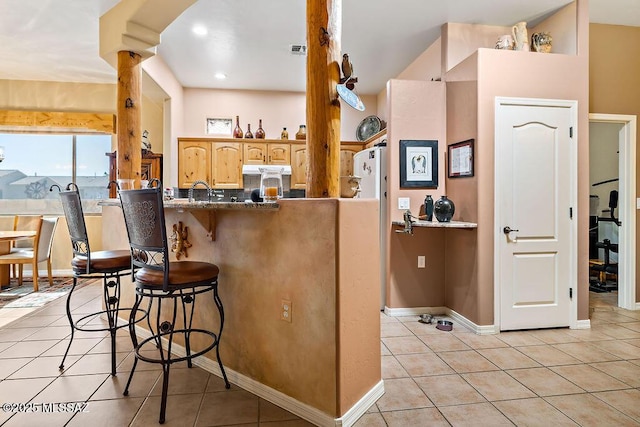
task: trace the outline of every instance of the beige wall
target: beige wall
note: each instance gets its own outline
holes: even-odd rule
[[[589,112],[594,113],[640,115],[640,28],[597,24],[590,24],[589,65]],[[640,215],[636,219],[636,241],[640,243]],[[640,281],[636,273],[636,302],[640,301]],[[636,264],[640,266],[640,251],[635,247]],[[636,175],[636,188],[640,190],[640,174]],[[640,126],[637,130],[636,140],[640,142]],[[636,164],[637,169],[640,159],[640,150],[638,150]]]
[[[342,416],[381,380],[379,313],[380,280],[378,271],[379,259],[375,250],[378,240],[378,206],[375,200],[331,199],[281,199],[279,211],[232,210],[216,212],[217,229],[215,242],[209,239],[204,228],[189,211],[165,210],[167,228],[178,221],[189,227],[189,260],[212,261],[220,267],[220,295],[225,309],[225,324],[220,348],[223,363],[227,367],[334,417]],[[126,247],[121,236],[125,235],[120,207],[105,207],[105,217],[119,232],[104,230],[105,245],[110,249]],[[198,299],[198,321],[214,328],[218,326],[215,305],[207,298]],[[292,323],[280,320],[280,308],[283,298],[292,302]],[[133,297],[132,287],[123,287],[123,304],[129,304]],[[299,242],[313,242],[302,247]]]
[[[427,194],[431,194],[435,200],[444,194],[444,155],[446,134],[445,87],[444,82],[392,80],[388,84],[388,100],[389,128],[387,136],[388,142],[388,171],[387,175],[388,189],[388,216],[390,221],[402,220],[404,210],[397,209],[399,197],[409,197],[412,215],[419,215],[421,207]],[[387,269],[388,273],[387,306],[391,308],[429,306],[436,302],[439,307],[443,301],[443,285],[442,230],[416,230],[417,235],[396,234],[388,223],[382,231],[389,233],[388,246],[389,259]],[[438,140],[438,187],[434,189],[412,189],[400,188],[400,140]],[[417,269],[417,258],[420,254],[426,256],[427,269]]]
[[[204,89],[184,88],[184,118],[185,128],[183,137],[199,137],[206,136],[205,129],[206,118],[213,117],[232,118],[235,126],[235,116],[239,116],[241,129],[246,132],[249,123],[254,134],[258,126],[258,120],[262,119],[263,128],[266,133],[266,138],[279,139],[283,127],[287,127],[290,139],[295,139],[295,135],[301,124],[306,124],[306,94],[302,92],[290,92]],[[341,102],[341,141],[355,141],[357,125],[368,115],[376,115],[376,97],[369,95],[360,96],[367,108],[362,113]]]

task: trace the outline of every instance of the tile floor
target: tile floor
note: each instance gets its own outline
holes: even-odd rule
[[[392,318],[381,314],[382,350],[382,374],[385,381],[385,395],[357,422],[356,427],[455,425],[489,426],[506,425],[552,425],[615,426],[640,425],[640,313],[616,308],[611,300],[616,294],[592,294],[592,328],[588,330],[561,329],[502,333],[498,335],[478,336],[455,324],[452,332],[444,332],[418,322],[418,316]],[[37,413],[10,414],[0,411],[0,424],[8,426],[156,426],[159,408],[160,371],[156,365],[139,364],[129,397],[123,397],[122,392],[133,358],[129,337],[123,332],[118,340],[118,376],[110,377],[110,349],[106,334],[78,333],[64,371],[60,373],[57,368],[66,345],[69,331],[64,310],[65,298],[61,298],[0,328],[0,402],[86,402],[88,412],[47,414]],[[200,368],[172,367],[166,426],[307,426],[311,424],[235,386],[226,391],[220,379]],[[88,313],[99,307],[100,287],[92,285],[78,290],[75,296],[75,314]],[[11,316],[0,310],[0,318]]]

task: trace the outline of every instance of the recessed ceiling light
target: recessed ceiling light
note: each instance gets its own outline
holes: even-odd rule
[[[222,80],[227,78],[226,74],[219,72],[217,73],[215,73],[214,77],[217,79]]]
[[[192,28],[193,33],[200,36],[205,36],[208,32],[207,28],[201,25],[197,25]]]

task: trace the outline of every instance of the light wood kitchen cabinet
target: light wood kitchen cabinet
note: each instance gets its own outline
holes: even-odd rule
[[[357,175],[357,173],[354,173],[353,166],[353,158],[356,153],[362,150],[362,144],[342,143],[340,151],[340,176],[346,176]]]
[[[229,189],[242,188],[242,166],[243,162],[242,143],[221,141],[216,143],[210,139],[184,138],[178,140],[178,188],[189,188],[195,181],[200,180],[207,182],[212,188]]]
[[[244,164],[263,165],[261,164],[282,165],[289,165],[291,161],[290,154],[290,145],[283,143],[244,142],[243,157]]]
[[[306,144],[291,144],[291,168],[292,166],[291,185],[291,189],[306,189],[306,179],[308,166],[307,161],[307,157]]]
[[[179,188],[189,188],[196,180],[202,180],[211,185],[212,160],[211,145],[211,141],[197,140],[178,140],[178,184]]]
[[[235,189],[242,188],[243,184],[242,168],[243,160],[243,144],[238,142],[214,142],[212,145],[211,155],[212,169],[212,178],[211,187],[221,189]]]

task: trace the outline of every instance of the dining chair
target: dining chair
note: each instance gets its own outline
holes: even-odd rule
[[[67,356],[73,342],[75,331],[94,332],[109,332],[111,344],[111,375],[116,376],[116,336],[117,330],[128,326],[128,321],[120,321],[120,314],[129,319],[130,308],[120,307],[120,278],[131,272],[131,259],[129,250],[114,250],[92,251],[90,245],[79,192],[75,184],[69,184],[66,190],[59,192],[64,213],[68,228],[74,257],[71,262],[73,274],[73,283],[66,302],[66,312],[71,330],[70,340],[59,367],[62,371]],[[103,310],[87,314],[74,319],[71,309],[71,302],[79,279],[95,279],[101,277],[103,284]],[[108,326],[90,324],[91,320],[105,315]],[[135,321],[141,321],[143,317]]]
[[[218,266],[212,263],[196,261],[170,261],[164,213],[162,185],[154,188],[119,191],[131,252],[135,290],[135,300],[131,314],[130,333],[134,347],[135,359],[123,395],[127,395],[138,361],[161,364],[163,372],[159,424],[165,423],[170,366],[178,362],[187,361],[187,366],[191,368],[193,359],[215,349],[216,358],[227,389],[230,385],[220,358],[219,345],[224,323],[224,310],[218,291]],[[201,295],[204,299],[209,293],[219,312],[219,329],[215,331],[193,327],[193,322],[197,297]],[[150,335],[143,339],[138,339],[133,321],[143,298],[149,303],[147,312],[154,312],[155,324],[148,321]],[[185,356],[172,354],[175,336],[182,337],[185,347]],[[203,344],[197,349],[191,348],[194,342]],[[206,312],[205,317],[209,318],[211,314]],[[150,352],[157,351],[157,357]]]
[[[59,217],[52,217],[50,218],[43,218],[39,238],[36,260],[36,264],[46,261],[47,263],[47,273],[49,285],[53,287],[53,281],[51,259],[51,253],[54,236]],[[11,249],[11,254],[22,253],[31,258],[35,252],[33,247],[22,247],[20,244]],[[21,283],[23,275],[23,264],[19,264],[19,282]],[[35,269],[34,276],[39,276],[39,271]],[[14,243],[19,243],[23,240],[19,240]]]
[[[36,231],[37,227],[37,219],[44,217],[41,215],[15,215],[13,223],[13,231]],[[12,249],[24,249],[33,250],[34,243],[34,239],[21,239],[13,242],[12,245]],[[17,271],[17,264],[13,264],[11,270],[14,278],[18,278]]]
[[[33,250],[29,250],[13,252],[4,255],[0,255],[0,264],[9,265],[18,265],[18,284],[22,286],[22,266],[25,264],[31,264],[33,273],[33,284],[34,292],[37,292],[39,288],[38,283],[38,267],[37,256],[33,255],[38,253],[38,248],[43,220],[43,216],[33,216],[26,221],[31,228],[21,228],[20,231],[27,230],[36,232],[36,233],[33,239],[24,239],[29,241],[33,240]]]

